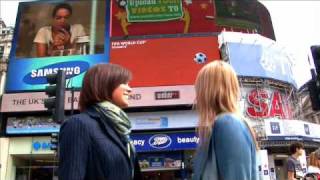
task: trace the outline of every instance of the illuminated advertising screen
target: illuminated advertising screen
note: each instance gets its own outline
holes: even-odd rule
[[[240,31],[250,33],[258,33],[264,36],[275,40],[275,36],[273,30],[271,19],[268,11],[260,2],[253,0],[239,0],[235,1],[225,0],[216,0],[215,3],[216,14],[215,21],[217,26],[225,28],[226,31]]]
[[[53,1],[21,2],[19,5],[15,31],[8,69],[6,92],[33,91],[43,90],[47,84],[45,76],[48,74],[54,73],[61,69],[65,70],[69,84],[80,89],[83,76],[87,69],[95,64],[109,61],[109,4],[104,1],[75,1]]]
[[[270,46],[266,46],[259,44],[246,44],[233,42],[229,42],[225,45],[228,50],[228,55],[230,63],[233,67],[239,76],[256,77],[269,78],[282,81],[291,84],[296,87],[297,86],[296,82],[294,78],[292,69],[294,65],[289,55],[284,51],[276,47]],[[248,64],[249,66],[255,68],[248,68]]]
[[[250,33],[257,33],[275,40],[275,38],[270,16],[267,10],[260,2],[253,0],[241,0],[237,1],[221,0],[217,1],[211,0],[152,0],[148,1],[138,0],[124,0],[120,1],[116,0],[112,0],[112,37],[125,38],[139,36],[169,35],[203,33],[215,33],[223,31],[224,29],[228,31],[236,31]]]
[[[218,47],[217,36],[210,36],[208,37],[192,37],[170,38],[147,39],[127,40],[114,40],[111,42],[110,61],[112,63],[119,64],[131,70],[133,74],[133,78],[130,84],[134,87],[166,86],[189,85],[193,85],[197,74],[203,65],[215,59],[220,59]],[[202,63],[195,61],[195,55],[202,54],[206,56],[206,60]]]
[[[220,59],[217,37],[218,30],[212,18],[214,15],[214,3],[210,0],[187,1],[177,0],[164,1],[158,0],[147,1],[133,0],[126,0],[121,2],[116,0],[112,0],[112,17],[110,63],[120,64],[131,70],[133,74],[133,78],[130,85],[134,87],[158,87],[173,86],[179,87],[183,89],[182,85],[193,85],[197,74],[203,65],[215,59]],[[181,98],[179,89],[168,92],[154,92],[155,100],[162,101],[169,98],[163,98],[164,94],[170,94],[172,100]],[[201,62],[194,60],[199,55],[203,55],[205,60]]]

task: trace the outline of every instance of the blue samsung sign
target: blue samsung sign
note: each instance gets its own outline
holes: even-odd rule
[[[195,132],[178,132],[174,133],[167,133],[145,134],[133,134],[129,137],[131,137],[131,142],[135,147],[137,152],[159,151],[169,151],[178,150],[195,149],[197,146],[199,142],[199,138],[196,136]]]
[[[29,73],[24,76],[23,81],[24,83],[29,84],[47,84],[47,81],[46,76],[49,74],[54,74],[58,72],[58,70],[64,70],[66,74],[66,78],[68,79],[77,76],[86,71],[90,66],[88,62],[82,61],[70,61],[68,62],[64,62],[52,64],[42,67],[36,69],[32,69]]]

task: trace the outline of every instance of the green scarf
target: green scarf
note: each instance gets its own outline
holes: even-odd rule
[[[115,129],[119,134],[124,136],[128,138],[129,135],[131,131],[131,123],[128,117],[122,109],[115,105],[107,101],[102,102],[98,103],[97,102],[96,110],[101,113],[113,122]]]
[[[111,120],[115,127],[115,130],[126,139],[126,143],[127,151],[129,157],[131,161],[132,171],[132,179],[134,176],[134,158],[135,150],[134,145],[130,143],[130,139],[129,135],[131,132],[131,123],[128,117],[124,111],[122,109],[108,101],[104,101],[96,104],[95,109],[100,113],[106,117]],[[133,154],[132,155],[130,150],[132,150]]]

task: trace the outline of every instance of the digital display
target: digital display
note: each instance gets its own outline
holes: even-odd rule
[[[49,1],[45,2],[41,1],[35,2],[21,2],[19,5],[16,24],[8,69],[6,92],[35,91],[42,91],[47,84],[45,77],[48,74],[55,73],[60,69],[65,70],[69,85],[77,88],[81,88],[82,79],[84,74],[88,68],[98,63],[108,63],[109,57],[109,4],[104,1],[61,1],[57,2]]]

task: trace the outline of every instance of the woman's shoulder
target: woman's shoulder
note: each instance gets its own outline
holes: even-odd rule
[[[231,122],[239,122],[240,124],[241,120],[241,116],[240,118],[237,114],[233,113],[222,113],[216,116],[216,121],[215,121],[216,123]]]
[[[71,126],[75,124],[78,126],[89,126],[89,125],[94,123],[95,122],[91,120],[93,119],[87,114],[85,113],[81,113],[79,114],[73,115],[67,118],[65,122],[64,121],[63,125],[67,125],[67,123],[70,127]]]
[[[308,169],[308,173],[320,173],[320,169],[317,167],[313,166],[309,166]]]
[[[245,126],[244,122],[240,116],[234,113],[222,113],[217,116],[215,121],[214,124],[214,128],[219,128],[228,129],[239,128],[243,129]]]

